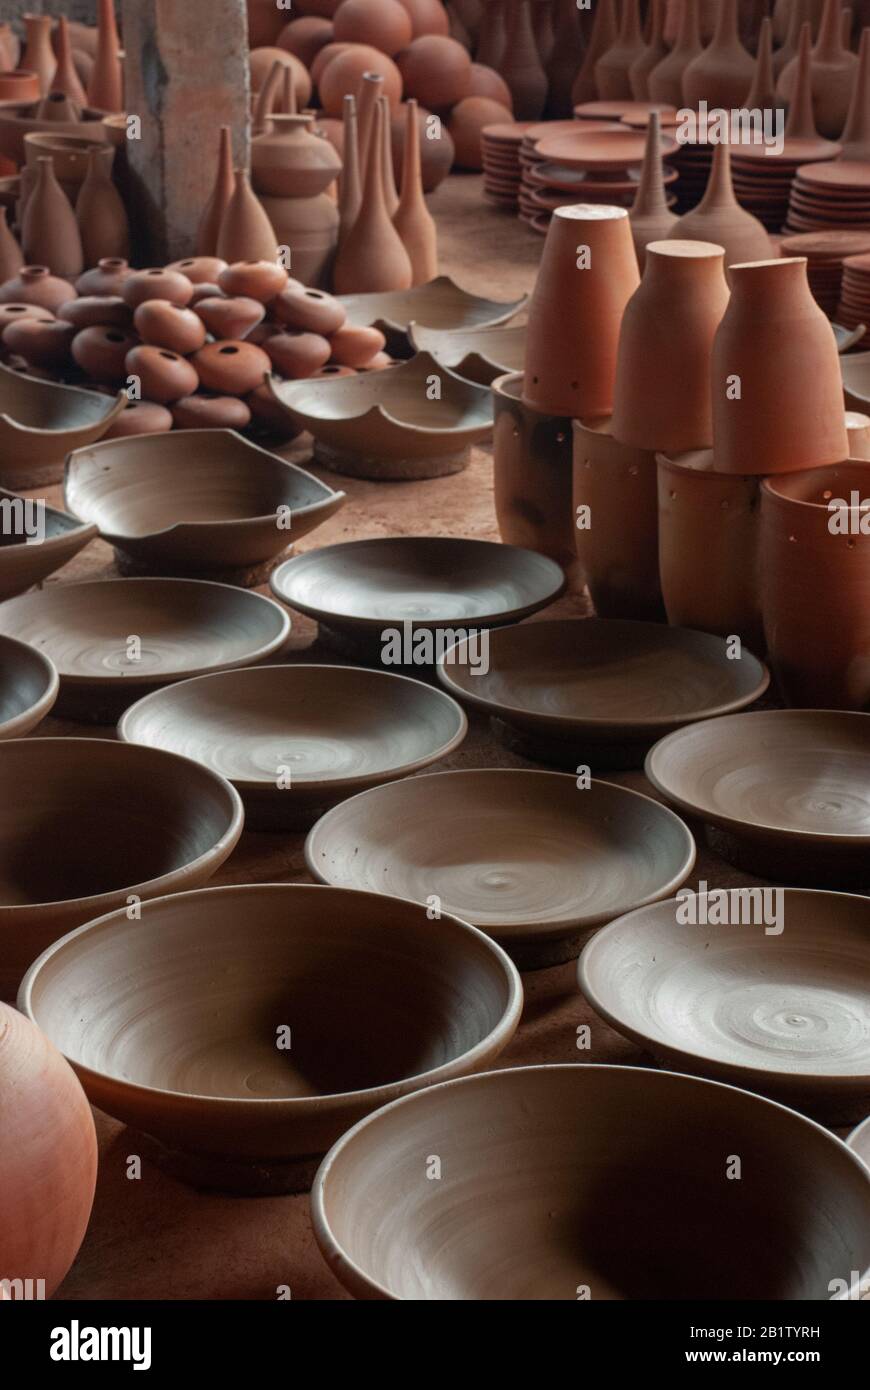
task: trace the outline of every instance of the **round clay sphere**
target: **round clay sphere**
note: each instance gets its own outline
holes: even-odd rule
[[[312,82],[306,67],[293,53],[278,47],[268,46],[252,50],[250,56],[251,92],[258,93],[266,81],[273,65],[276,61],[291,69],[292,73],[297,106],[300,110],[309,105],[312,91]]]
[[[271,316],[287,327],[297,330],[313,332],[328,337],[342,327],[346,319],[346,310],[341,301],[324,291],[298,285],[289,285],[269,306]]]
[[[194,307],[201,301],[208,298],[217,297],[224,297],[222,292],[216,283],[206,282],[202,282],[194,285],[194,290],[191,298],[189,307]]]
[[[76,296],[76,290],[69,281],[53,275],[47,266],[23,266],[15,276],[0,285],[0,303],[27,303],[41,307],[55,313],[60,305],[68,301]]]
[[[134,327],[144,344],[165,348],[174,353],[185,355],[198,351],[206,342],[206,327],[202,320],[194,311],[163,300],[151,300],[139,305],[134,314]]]
[[[455,158],[454,144],[446,123],[423,107],[418,107],[418,124],[423,188],[425,192],[431,192],[440,185],[450,172]],[[406,131],[406,104],[402,103],[391,116],[391,136],[394,168],[399,171],[403,166],[404,146]]]
[[[75,289],[80,296],[114,296],[119,294],[121,284],[133,272],[125,258],[100,258],[96,267],[86,271],[78,277],[75,283]]]
[[[172,406],[172,418],[177,429],[243,429],[251,422],[251,411],[244,401],[235,396],[219,396],[208,393],[200,393],[181,399]]]
[[[363,73],[374,72],[383,78],[382,94],[387,97],[391,107],[397,106],[402,97],[402,79],[399,69],[392,59],[368,45],[356,45],[350,47],[330,61],[320,78],[319,87],[322,104],[327,115],[340,118],[343,108],[343,99],[346,94],[356,95]]]
[[[270,337],[265,344],[265,350],[277,372],[285,378],[305,378],[312,375],[329,361],[331,350],[329,340],[317,334],[308,332],[286,332]]]
[[[72,324],[78,329],[94,326],[112,326],[129,329],[133,321],[133,311],[119,295],[86,295],[61,305],[57,311],[58,317]]]
[[[235,263],[222,271],[218,278],[218,286],[228,297],[242,297],[256,300],[265,305],[286,289],[289,279],[286,271],[275,262],[257,260],[253,261]]]
[[[262,322],[266,311],[264,305],[256,300],[245,297],[217,297],[201,299],[195,306],[195,311],[210,334],[217,339],[247,339],[250,333]]]
[[[398,0],[342,0],[334,19],[334,33],[336,41],[369,45],[390,56],[407,46],[413,38],[412,22],[409,13]]]
[[[134,376],[139,379],[142,397],[163,404],[169,404],[196,391],[199,384],[199,378],[193,365],[185,358],[167,349],[142,344],[130,350],[125,361],[126,376]]]
[[[26,318],[38,318],[53,317],[48,310],[42,309],[39,305],[14,303],[6,304],[0,303],[0,339],[8,324],[21,321]]]
[[[120,328],[95,326],[79,331],[73,340],[71,349],[72,357],[80,368],[95,381],[114,385],[124,379],[127,354],[138,344],[138,338]]]
[[[351,325],[346,324],[331,336],[331,356],[334,363],[353,368],[359,368],[365,366],[380,352],[384,350],[386,343],[385,335],[375,327]]]
[[[202,384],[205,388],[218,394],[245,395],[262,383],[264,378],[271,370],[271,361],[265,352],[257,346],[240,340],[234,341],[230,340],[208,344],[195,355],[193,362]]]
[[[275,0],[247,0],[248,45],[252,49],[274,43],[283,23],[283,12],[277,8]]]
[[[449,17],[442,0],[399,0],[403,7],[409,14],[412,23],[413,39],[426,34],[448,36],[450,31]]]
[[[316,16],[304,16],[298,19],[291,20],[281,31],[277,41],[279,47],[294,54],[309,70],[317,54],[327,45],[333,41],[334,27],[330,20]]]
[[[188,305],[193,293],[193,284],[186,276],[175,270],[159,268],[147,268],[133,273],[123,281],[120,292],[126,303],[135,309],[138,305],[151,299],[161,299],[184,307]]]
[[[211,284],[216,284],[220,273],[227,267],[227,262],[218,257],[204,256],[186,258],[172,263],[165,269],[183,274],[195,287],[204,283]]]
[[[346,43],[339,44],[331,42],[318,52],[310,67],[310,75],[319,92],[320,88],[320,80],[326,66],[336,57],[354,46]]]
[[[509,87],[500,74],[491,67],[474,62],[471,66],[471,87],[469,95],[474,96],[485,97],[500,103],[513,113],[513,97]]]
[[[405,96],[417,98],[421,104],[434,109],[449,108],[469,95],[471,84],[471,58],[461,43],[449,37],[425,35],[415,40],[397,57],[396,61],[404,86]]]
[[[458,103],[451,113],[449,121],[450,132],[455,148],[455,162],[459,167],[478,171],[482,169],[482,153],[481,132],[486,125],[513,121],[512,111],[501,104],[485,97],[469,97]]]
[[[106,433],[102,436],[103,440],[169,432],[173,426],[173,416],[164,405],[145,400],[129,400],[120,414]]]
[[[69,364],[72,344],[78,330],[73,325],[51,317],[23,317],[4,328],[2,339],[4,348],[23,357],[31,365],[46,368],[59,368]]]

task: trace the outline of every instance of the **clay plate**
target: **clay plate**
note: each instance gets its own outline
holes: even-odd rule
[[[746,650],[741,661],[729,660],[723,639],[661,624],[616,620],[587,619],[531,623],[501,628],[490,634],[488,673],[478,675],[467,657],[476,655],[467,642],[460,642],[439,664],[439,676],[450,693],[495,719],[498,732],[512,745],[537,759],[573,769],[591,758],[594,766],[640,766],[649,744],[667,730],[744,707],[763,695],[769,683],[769,671]]]
[[[19,739],[30,733],[49,713],[56,701],[59,688],[58,674],[53,664],[47,657],[28,644],[6,637],[0,637],[0,740]]]
[[[434,926],[423,907],[409,902],[309,885],[251,885],[190,893],[145,904],[140,923],[130,922],[125,911],[112,913],[69,935],[35,962],[20,991],[19,1004],[72,1062],[93,1104],[160,1141],[174,1170],[200,1185],[245,1192],[302,1190],[310,1184],[315,1158],[360,1117],[400,1095],[489,1065],[513,1037],[522,1007],[521,981],[507,956],[482,933],[446,913]]]
[[[99,534],[96,525],[83,525],[65,513],[46,506],[43,512],[45,534],[43,540],[28,540],[23,526],[15,517],[20,508],[24,524],[28,524],[28,512],[22,509],[34,505],[10,492],[0,488],[0,509],[11,519],[0,527],[0,600],[22,593],[62,567]]]
[[[575,957],[587,933],[633,906],[669,895],[686,880],[695,862],[695,844],[686,826],[658,803],[625,788],[598,781],[579,791],[576,779],[558,773],[502,769],[456,771],[411,778],[352,797],[324,816],[309,834],[304,851],[309,871],[322,882],[340,887],[365,889],[424,902],[436,894],[444,909],[481,928],[507,949],[521,968],[539,968]]]
[[[585,133],[579,122],[576,136],[564,135],[539,140],[535,151],[541,159],[573,169],[622,170],[632,166],[639,167],[644,159],[646,138],[644,134],[626,129],[608,132]],[[661,152],[664,159],[674,154],[679,146],[671,136],[663,135],[661,139]]]
[[[65,455],[100,438],[127,404],[127,396],[120,392],[115,399],[90,391],[46,381],[13,371],[0,364],[0,484],[16,489],[34,487],[61,480]]]
[[[25,970],[43,949],[73,928],[105,912],[132,907],[130,925],[141,927],[134,901],[203,885],[229,856],[241,835],[244,814],[239,796],[229,784],[211,772],[175,755],[101,739],[29,738],[0,744],[0,995],[12,998]],[[136,998],[136,987],[126,997]]]
[[[122,740],[170,750],[191,758],[232,781],[244,798],[249,827],[267,829],[309,824],[324,809],[344,797],[416,771],[451,753],[464,740],[468,723],[459,705],[438,689],[389,672],[341,666],[264,666],[200,677],[151,694],[127,711],[117,729]]]
[[[756,915],[746,889],[726,911],[730,924],[697,924],[704,914],[715,916],[716,899],[704,894],[696,900],[694,922],[685,921],[685,904],[673,899],[640,908],[605,927],[585,948],[578,970],[581,990],[598,1015],[669,1067],[760,1091],[835,1125],[856,1121],[870,1108],[870,897],[791,889],[782,891],[778,910]]]
[[[415,351],[424,351],[459,375],[486,385],[505,372],[522,371],[524,367],[526,331],[525,325],[517,327],[508,326],[462,331],[441,331],[410,323],[408,333]]]
[[[356,1298],[419,1301],[805,1300],[855,1299],[870,1259],[870,1182],[865,1168],[843,1143],[811,1120],[759,1096],[706,1080],[647,1069],[589,1065],[566,1065],[502,1070],[444,1085],[394,1103],[360,1123],[333,1146],[318,1172],[312,1193],[314,1234],[335,1276]],[[740,1155],[743,1180],[729,1182],[723,1177],[727,1155]],[[419,1177],[427,1155],[440,1159],[440,1181]]]

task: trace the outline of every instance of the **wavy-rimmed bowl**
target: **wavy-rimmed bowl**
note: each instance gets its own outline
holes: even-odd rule
[[[870,1116],[852,1131],[847,1140],[848,1147],[859,1156],[870,1170]]]
[[[14,489],[28,488],[58,482],[62,478],[64,459],[69,452],[94,442],[102,436],[127,404],[126,394],[120,391],[115,399],[95,392],[42,380],[13,371],[0,364],[0,485]]]
[[[95,108],[86,107],[81,110],[77,121],[66,121],[44,118],[37,115],[41,102],[25,103],[11,103],[0,105],[0,154],[4,154],[20,166],[24,164],[26,156],[25,135],[34,132],[42,132],[52,135],[62,135],[93,139],[97,142],[108,138],[103,125],[104,112]]]
[[[409,326],[408,335],[415,352],[426,352],[460,376],[487,386],[501,374],[524,371],[525,355],[526,327],[502,326],[463,330],[440,330],[413,322]]]
[[[98,535],[98,528],[92,524],[82,524],[76,519],[37,500],[26,499],[0,488],[0,507],[14,519],[7,525],[0,526],[0,601],[22,593],[62,567]],[[35,536],[32,511],[28,516],[29,509],[40,506],[45,535],[42,539],[28,538],[28,523]],[[20,508],[22,524],[15,524],[14,512]]]
[[[386,337],[391,355],[405,356],[408,350],[408,329],[411,322],[433,329],[454,331],[489,327],[507,322],[522,310],[528,302],[528,294],[515,301],[495,301],[471,294],[460,288],[450,277],[441,275],[426,284],[405,290],[353,294],[339,297],[347,312],[348,322],[353,325],[377,327]]]
[[[400,1095],[487,1067],[512,1039],[522,1009],[522,988],[516,969],[493,941],[447,913],[434,923],[418,904],[309,885],[253,885],[201,891],[147,903],[137,924],[120,911],[91,922],[50,948],[29,970],[18,1003],[69,1059],[93,1104],[158,1139],[177,1173],[200,1185],[246,1192],[302,1190],[309,1185],[317,1157],[358,1118]]]
[[[53,663],[43,654],[28,644],[6,637],[0,637],[0,741],[22,738],[36,728],[50,712],[56,701],[59,689],[59,678]]]

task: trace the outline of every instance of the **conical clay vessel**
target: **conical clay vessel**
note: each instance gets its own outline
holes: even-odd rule
[[[344,240],[357,220],[362,200],[362,196],[356,99],[351,93],[344,97],[343,124],[344,128],[343,147],[343,169],[340,184],[339,211],[340,216],[339,233],[339,246]]]
[[[418,128],[419,122],[417,100],[411,99],[407,102],[401,199],[393,221],[408,254],[412,266],[413,286],[426,284],[437,276],[438,271],[437,226],[426,205],[422,186],[420,148]]]
[[[214,189],[201,219],[197,235],[196,249],[199,256],[215,256],[222,221],[233,195],[235,179],[233,170],[231,132],[229,126],[221,126],[219,141],[218,166]]]
[[[688,65],[702,54],[703,48],[700,32],[698,0],[683,0],[679,29],[673,48],[648,75],[649,100],[681,108],[683,100],[682,89],[683,75]]]
[[[663,164],[661,154],[660,118],[658,111],[653,111],[648,125],[645,154],[636,196],[630,214],[631,230],[639,265],[643,271],[646,247],[650,242],[662,240],[667,237],[678,220],[677,216],[670,210],[663,178]]]
[[[18,242],[9,227],[7,219],[7,208],[0,206],[0,285],[16,276],[24,263],[23,254]]]
[[[333,272],[334,287],[337,293],[369,292],[410,288],[413,278],[411,261],[385,207],[383,185],[383,134],[384,108],[378,102],[371,138],[362,206],[351,235],[339,248]]]
[[[76,215],[81,237],[85,266],[94,268],[102,258],[127,258],[130,253],[130,230],[125,206],[107,170],[98,148],[89,153],[88,173],[80,191],[76,206]]]
[[[706,190],[701,203],[680,218],[668,235],[673,238],[717,243],[724,248],[726,270],[733,263],[769,259],[774,252],[767,230],[758,219],[740,207],[733,190],[730,147],[723,143],[715,146],[711,170]]]
[[[241,261],[269,260],[275,262],[278,252],[278,238],[270,220],[252,189],[247,173],[241,168],[236,170],[234,192],[222,220],[215,254],[230,264]]]
[[[859,49],[859,60],[847,120],[838,142],[842,147],[842,159],[850,161],[870,161],[870,27],[862,31]]]
[[[119,112],[124,110],[123,79],[119,38],[116,24],[113,0],[99,0],[98,36],[97,47],[93,68],[88,86],[88,100],[90,105],[106,112]]]
[[[633,64],[644,55],[645,47],[641,29],[638,0],[623,0],[621,23],[617,39],[599,59],[595,66],[595,79],[600,98],[608,100],[633,98],[629,73]]]
[[[86,94],[78,75],[73,60],[69,34],[68,20],[62,14],[58,20],[56,39],[57,65],[51,84],[50,91],[59,92],[65,95],[80,108],[84,107],[87,101]]]
[[[84,268],[83,248],[74,210],[54,175],[53,162],[50,157],[40,157],[37,162],[38,171],[36,184],[27,204],[22,233],[22,250],[28,264],[48,266],[54,275],[69,278],[79,276]]]
[[[685,105],[697,109],[701,101],[706,101],[710,108],[719,108],[728,111],[742,108],[753,80],[755,63],[740,41],[737,22],[737,0],[719,0],[719,16],[716,29],[709,46],[684,70],[682,93]]]

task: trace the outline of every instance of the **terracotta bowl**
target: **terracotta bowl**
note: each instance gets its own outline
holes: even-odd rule
[[[523,624],[499,629],[490,635],[488,672],[477,673],[469,642],[460,642],[439,664],[439,678],[451,694],[493,718],[497,731],[517,752],[575,771],[579,764],[602,767],[639,767],[650,744],[665,732],[747,706],[762,695],[770,682],[766,668],[746,651],[740,661],[729,660],[723,639],[692,631],[633,621],[587,619]]]
[[[249,827],[268,829],[308,825],[325,808],[347,796],[412,773],[446,756],[463,742],[468,725],[461,707],[437,688],[388,672],[341,666],[294,665],[261,667],[206,676],[155,692],[129,709],[119,723],[119,736],[126,741],[167,749],[191,758],[230,779],[243,796]]]
[[[416,352],[424,351],[462,377],[488,386],[499,376],[509,372],[522,372],[524,368],[526,327],[502,326],[463,330],[437,330],[412,322],[407,333]]]
[[[644,770],[655,788],[676,810],[706,822],[710,843],[730,861],[773,880],[819,887],[870,885],[870,715],[843,711],[773,710],[747,713],[685,728],[662,739],[649,753]]]
[[[73,1064],[93,1104],[159,1140],[173,1169],[197,1184],[242,1192],[302,1190],[310,1184],[316,1158],[347,1128],[373,1109],[413,1090],[484,1068],[504,1049],[516,1029],[522,1005],[520,977],[500,948],[472,927],[445,913],[434,930],[424,907],[408,902],[308,885],[248,885],[164,898],[145,906],[142,923],[131,923],[125,911],[112,912],[60,941],[33,965],[20,991],[19,1004]]]
[[[684,883],[695,863],[695,844],[685,824],[658,803],[625,788],[597,781],[581,792],[574,777],[530,770],[461,770],[411,778],[352,797],[321,818],[307,838],[305,853],[309,871],[322,882],[340,887],[366,889],[423,902],[436,894],[444,909],[468,920],[498,941],[522,968],[541,968],[575,957],[589,932],[632,906],[662,898]]]
[[[49,714],[57,699],[59,688],[58,674],[52,662],[34,647],[7,637],[0,637],[0,740],[19,739],[30,733]]]
[[[283,381],[268,377],[270,392],[298,429],[307,429],[314,437],[314,457],[342,474],[373,479],[403,480],[441,476],[460,471],[467,465],[470,447],[490,435],[493,427],[492,399],[488,389],[460,377],[425,353],[420,353],[411,361],[383,370],[346,377],[335,376]],[[437,397],[430,386],[433,377],[441,383]]]
[[[83,525],[65,513],[46,506],[43,513],[45,532],[44,538],[40,541],[29,540],[23,529],[0,527],[0,600],[22,593],[33,585],[39,583],[64,565],[89,543],[98,533],[96,525]],[[13,516],[15,506],[26,506],[26,501],[13,493],[0,488],[0,505],[8,504],[6,509]]]
[[[406,355],[408,326],[413,322],[422,327],[452,331],[484,328],[507,322],[525,307],[529,296],[513,301],[493,301],[467,293],[446,276],[439,276],[426,284],[406,290],[355,294],[339,297],[346,309],[348,323],[355,325],[378,327],[387,338],[389,352],[399,348],[398,355]]]
[[[274,559],[342,507],[345,498],[303,470],[252,443],[233,430],[205,429],[164,435],[145,435],[109,441],[72,453],[66,464],[65,501],[71,512],[98,526],[102,535],[124,558],[174,572],[213,572],[259,565]]]
[[[203,885],[229,856],[241,835],[244,814],[238,793],[225,781],[205,768],[171,754],[100,739],[33,738],[0,743],[0,996],[12,998],[25,970],[43,949],[81,923],[120,907],[125,917],[134,898],[144,899]],[[133,906],[131,925],[141,926]]]
[[[21,489],[59,481],[63,473],[63,461],[67,454],[100,438],[124,408],[128,398],[121,392],[115,399],[90,391],[58,384],[18,373],[0,365],[0,486]]]
[[[720,900],[708,894],[694,899],[690,921],[686,919],[686,902],[673,899],[640,908],[605,927],[585,949],[579,965],[580,989],[600,1016],[669,1067],[763,1092],[832,1124],[852,1123],[870,1110],[870,898],[790,888],[765,904],[746,889],[724,909],[729,922],[719,925]]]
[[[123,709],[155,688],[206,673],[250,665],[278,650],[290,631],[289,619],[277,603],[252,592],[198,580],[141,578],[54,585],[19,596],[0,605],[0,633],[32,642],[57,666],[61,684],[59,708],[71,717],[93,722],[115,722]]]
[[[868,1117],[850,1134],[847,1143],[849,1148],[853,1150],[862,1160],[869,1169],[870,1167],[870,1117]]]
[[[501,1070],[444,1085],[391,1104],[357,1125],[330,1150],[317,1175],[312,1193],[313,1231],[335,1276],[356,1298],[402,1300],[817,1300],[858,1296],[855,1274],[870,1265],[870,1175],[841,1141],[809,1119],[759,1096],[701,1079],[645,1069],[589,1065],[565,1065]],[[742,1181],[725,1180],[728,1154],[742,1158]],[[441,1180],[427,1180],[434,1160]]]

